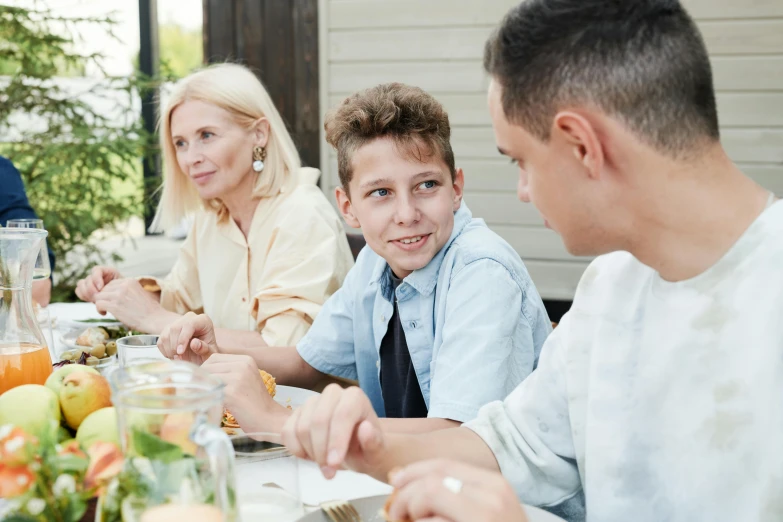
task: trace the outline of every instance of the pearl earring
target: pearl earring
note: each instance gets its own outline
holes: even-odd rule
[[[252,167],[255,172],[261,172],[264,168],[264,161],[266,157],[266,150],[264,147],[256,146],[253,150],[253,160]]]

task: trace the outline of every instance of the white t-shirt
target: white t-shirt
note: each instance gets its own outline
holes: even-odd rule
[[[683,282],[670,283],[627,253],[613,253],[593,261],[580,282],[572,308],[544,345],[538,369],[505,400],[484,406],[476,420],[466,424],[486,441],[523,502],[540,506],[558,505],[584,490],[588,521],[605,522],[783,521],[783,201],[767,209],[719,262],[699,276]]]

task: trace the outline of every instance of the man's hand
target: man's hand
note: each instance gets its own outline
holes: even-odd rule
[[[450,460],[430,460],[413,464],[391,475],[391,483],[397,490],[388,512],[390,520],[423,520],[441,522],[527,522],[527,518],[516,495],[508,482],[498,473]]]
[[[207,315],[203,314],[198,315],[192,312],[186,314],[165,327],[159,337],[158,347],[163,355],[170,359],[182,360],[201,365],[212,355],[218,353],[218,348],[215,333],[214,325]]]
[[[296,410],[283,428],[283,442],[294,455],[314,461],[320,466],[325,478],[333,478],[339,468],[345,467],[368,474],[379,462],[384,450],[384,437],[379,420],[368,398],[359,387],[344,388],[332,383],[318,396],[308,400],[305,405]]]
[[[121,279],[121,276],[117,269],[111,267],[101,266],[96,266],[91,271],[90,275],[85,278],[78,281],[75,291],[78,298],[86,302],[95,302],[95,296],[110,282],[116,279]]]

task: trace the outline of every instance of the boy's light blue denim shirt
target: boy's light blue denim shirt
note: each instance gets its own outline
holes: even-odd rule
[[[396,290],[399,313],[412,361],[430,417],[443,418],[464,422],[475,418],[480,407],[492,401],[504,399],[535,368],[542,344],[551,331],[551,325],[542,301],[521,259],[511,246],[487,227],[482,219],[474,219],[464,200],[454,217],[454,227],[448,242],[427,265],[406,277]],[[380,346],[393,312],[390,265],[367,246],[362,250],[340,289],[327,301],[308,332],[298,345],[298,351],[305,361],[320,372],[358,381],[379,416],[386,416],[380,381]]]

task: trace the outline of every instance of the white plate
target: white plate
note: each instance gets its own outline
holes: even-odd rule
[[[311,397],[319,395],[319,393],[311,390],[277,384],[276,388],[275,401],[284,406],[289,406],[293,409],[300,407]],[[243,435],[244,431],[240,428],[223,428],[229,436],[239,435]]]
[[[311,397],[319,395],[319,393],[311,390],[281,385],[277,385],[276,388],[275,401],[284,406],[290,406],[294,408],[301,406]]]
[[[84,330],[70,330],[61,335],[60,340],[62,343],[70,349],[86,349],[90,347],[81,346],[76,344],[76,340],[82,332]]]
[[[370,522],[381,522],[385,519],[379,514],[389,496],[386,495],[375,496],[351,500],[351,502],[361,516],[363,521]],[[538,508],[527,506],[523,506],[529,522],[565,522],[561,518]],[[299,520],[301,522],[331,522],[322,511],[319,510],[308,514]]]

